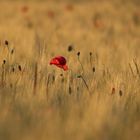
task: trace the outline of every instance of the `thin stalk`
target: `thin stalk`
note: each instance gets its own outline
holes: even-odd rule
[[[135,65],[137,73],[137,74],[140,78],[140,73],[137,62],[133,59],[133,61]]]
[[[81,66],[83,72],[84,74],[84,69],[79,57],[78,55],[78,60]]]
[[[5,65],[6,61],[4,59],[2,66],[2,70],[1,81],[2,87],[5,85],[6,75]]]
[[[48,90],[50,78],[50,73],[47,78],[46,85],[46,92],[47,102],[48,100],[48,96],[49,88]]]
[[[90,59],[89,57],[91,69],[92,69],[92,53],[90,51]]]
[[[85,85],[89,93],[90,96],[91,94],[89,88],[89,87],[86,81],[82,75],[78,76],[78,78],[81,78]]]
[[[131,72],[134,77],[135,77],[131,64],[129,62],[129,67]]]
[[[34,78],[33,93],[35,96],[37,91],[37,86],[38,74],[38,65],[36,61],[35,65]]]

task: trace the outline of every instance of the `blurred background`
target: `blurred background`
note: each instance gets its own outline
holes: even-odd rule
[[[140,80],[140,17],[140,0],[0,0],[0,140],[33,140],[37,139],[46,140],[46,139],[53,140],[110,140],[139,140],[140,136],[140,88],[139,84]],[[49,65],[50,60],[54,57],[59,55],[64,56],[67,60],[67,64],[70,70],[65,72],[58,68]]]

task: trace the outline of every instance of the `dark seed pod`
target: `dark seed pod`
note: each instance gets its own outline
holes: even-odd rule
[[[69,93],[71,96],[72,91],[71,86],[69,86]]]
[[[60,76],[62,77],[63,75],[61,72]]]
[[[81,78],[83,76],[79,75],[78,74],[77,78]]]
[[[12,49],[11,52],[12,55],[14,53],[14,49]]]
[[[73,50],[73,46],[71,45],[69,45],[68,48],[68,52],[71,52]]]
[[[77,91],[79,91],[79,87],[77,87]]]
[[[122,90],[119,90],[119,92],[120,98],[123,94]]]
[[[11,82],[10,84],[10,88],[13,88],[13,84]]]
[[[91,55],[89,56],[92,56],[92,52],[88,53]]]
[[[113,86],[111,93],[112,95],[115,94],[115,90],[116,91],[114,87]]]
[[[92,71],[95,72],[95,67],[94,68],[93,66]]]
[[[8,47],[9,43],[6,39],[5,41],[5,45],[7,45]]]
[[[12,71],[13,72],[15,72],[15,68],[13,66]]]
[[[19,72],[20,71],[22,71],[21,65],[18,65]]]
[[[3,64],[7,63],[6,62],[6,60],[3,60]]]
[[[80,56],[80,52],[79,53],[78,51],[77,56]]]

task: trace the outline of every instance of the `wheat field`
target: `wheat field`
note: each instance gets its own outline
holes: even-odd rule
[[[140,2],[137,0],[85,0],[68,0],[38,1],[31,0],[27,1],[15,0],[7,1],[0,1],[0,140],[92,140],[140,140],[140,46]],[[66,58],[69,69],[67,71],[50,64],[50,59],[60,55]]]

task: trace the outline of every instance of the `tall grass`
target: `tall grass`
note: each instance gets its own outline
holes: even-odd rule
[[[24,3],[14,2],[12,6],[5,2],[1,3],[0,8],[0,99],[0,140],[34,140],[38,139],[45,140],[61,140],[65,139],[70,140],[74,139],[79,140],[127,140],[131,139],[138,140],[140,137],[139,131],[140,127],[140,85],[140,53],[139,48],[140,44],[139,35],[140,31],[139,12],[138,6],[126,2],[125,6],[121,0],[119,1],[98,2],[93,1],[82,3],[72,3],[72,10],[67,10],[67,3],[49,2],[36,3],[32,1],[26,5],[29,9],[27,13],[23,13],[21,9]],[[64,71],[54,66],[49,65],[50,60],[56,55],[63,55],[67,60],[69,71]],[[49,16],[50,11],[53,13],[53,17]]]

